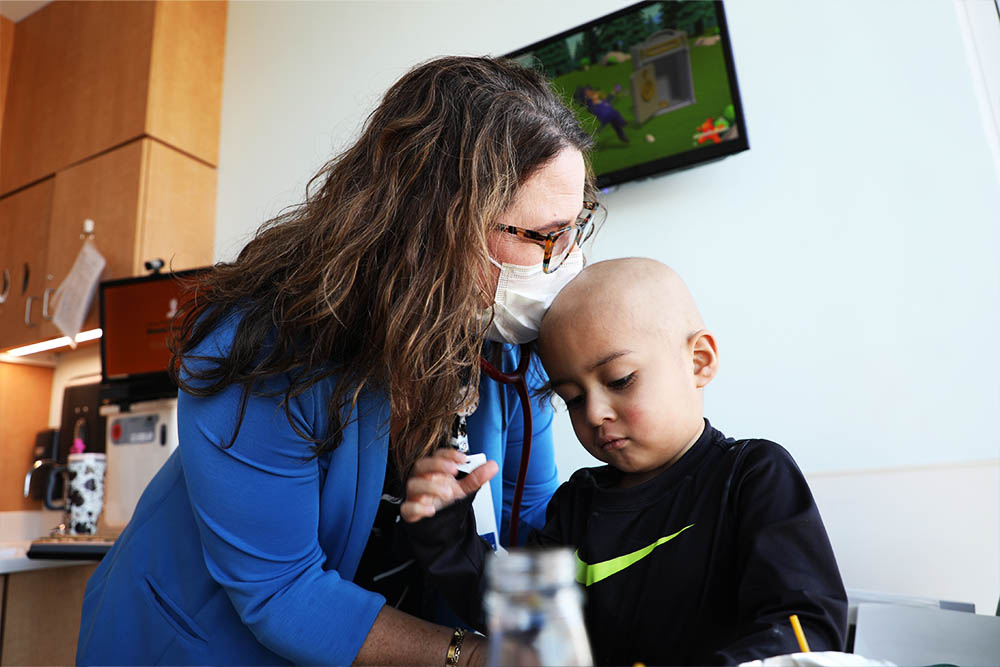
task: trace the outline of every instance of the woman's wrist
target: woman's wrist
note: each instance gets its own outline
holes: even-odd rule
[[[487,641],[485,637],[472,631],[467,631],[464,637],[459,663],[459,667],[482,667],[486,662],[486,655]]]
[[[444,665],[448,651],[455,629],[429,622],[386,605],[379,612],[354,662],[355,665]],[[469,630],[464,634],[459,659],[459,667],[480,667],[485,664],[486,652],[486,638]]]

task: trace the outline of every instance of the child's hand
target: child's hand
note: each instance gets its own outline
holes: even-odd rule
[[[406,498],[400,507],[400,514],[405,522],[413,523],[423,518],[432,516],[440,509],[475,492],[498,472],[499,468],[496,462],[488,461],[471,472],[460,480],[456,479],[458,472],[458,465],[466,461],[466,455],[455,449],[444,447],[436,450],[434,454],[417,461],[406,485],[407,493]]]

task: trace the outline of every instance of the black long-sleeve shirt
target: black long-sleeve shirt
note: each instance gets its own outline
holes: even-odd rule
[[[788,616],[797,613],[812,650],[843,650],[846,632],[846,594],[824,526],[805,480],[787,450],[768,440],[733,441],[706,423],[705,432],[683,457],[657,477],[633,488],[617,488],[621,473],[609,466],[578,470],[556,493],[548,506],[546,526],[528,539],[535,546],[574,546],[580,562],[578,580],[585,584],[585,617],[596,664],[731,664],[799,650]],[[490,550],[475,533],[474,519],[465,504],[408,527],[419,558],[439,582],[456,611],[476,627],[482,627],[483,562]]]

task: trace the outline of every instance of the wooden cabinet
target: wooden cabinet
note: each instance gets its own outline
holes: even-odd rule
[[[56,174],[47,259],[49,285],[58,286],[71,268],[82,243],[81,235],[83,220],[94,220],[94,242],[107,261],[104,280],[145,274],[144,262],[154,258],[162,258],[168,271],[211,265],[214,247],[216,172],[213,168],[155,140],[141,139]],[[84,330],[98,326],[98,313],[96,307],[91,310]],[[45,338],[61,335],[49,321],[41,328]]]
[[[216,172],[213,168],[155,140],[140,139],[59,172],[54,178],[0,199],[0,220],[3,224],[3,266],[9,267],[12,282],[7,302],[0,304],[0,349],[62,335],[51,322],[54,301],[45,314],[41,309],[47,292],[50,296],[69,273],[84,241],[83,224],[86,219],[94,220],[93,241],[107,262],[103,280],[145,274],[144,262],[154,258],[164,259],[166,270],[179,270],[209,265],[213,257]],[[98,311],[94,303],[83,330],[98,327]],[[30,265],[29,289],[22,295],[23,266]],[[30,315],[30,324],[25,324],[25,311]]]
[[[9,78],[11,60],[13,51],[14,31],[14,22],[0,15],[0,137],[2,137],[2,131],[4,111],[6,104],[7,91],[9,86]],[[0,141],[0,148],[2,148],[2,141]]]
[[[0,305],[0,350],[62,335],[51,322],[55,304],[52,296],[67,274],[82,246],[84,220],[95,221],[94,241],[108,263],[103,279],[143,275],[145,260],[161,257],[173,270],[209,265],[213,258],[215,199],[227,3],[214,1],[161,0],[73,2],[55,0],[13,26],[13,47],[7,38],[11,25],[0,23],[0,78],[2,150],[0,154],[0,291],[9,284],[8,300]],[[96,306],[84,324],[84,330],[99,326]]]
[[[159,0],[156,5],[152,43],[145,130],[146,134],[160,140],[213,166],[218,164],[227,9],[225,1],[195,1]]]
[[[0,648],[0,665],[74,665],[81,618],[81,607],[87,581],[98,565],[90,564],[17,572],[0,576],[0,591],[3,595],[2,630],[2,644]]]
[[[0,199],[0,299],[0,349],[20,345],[39,340],[41,336],[42,308],[47,284],[46,261],[55,178],[50,178]]]
[[[77,2],[56,0],[16,23],[2,132],[3,151],[0,160],[0,193],[6,193],[48,176],[99,153],[144,136],[155,137],[208,164],[217,165],[226,13],[226,2],[167,0],[128,2]]]

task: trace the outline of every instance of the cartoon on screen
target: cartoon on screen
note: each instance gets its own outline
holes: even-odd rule
[[[597,145],[592,160],[597,175],[738,138],[739,130],[714,2],[652,2],[517,55],[519,61],[544,70],[560,93],[571,101],[582,123],[593,133]]]

